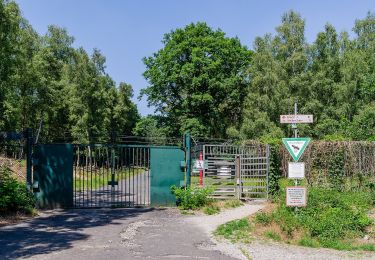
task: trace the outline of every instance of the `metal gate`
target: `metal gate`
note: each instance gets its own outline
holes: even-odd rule
[[[232,145],[205,144],[193,147],[193,158],[198,159],[201,152],[205,166],[203,172],[203,186],[209,186],[214,187],[214,197],[223,199],[234,198],[240,199],[263,198],[268,198],[268,185],[269,163],[269,146],[260,144],[242,146]],[[192,178],[192,182],[198,184],[199,171],[193,171]]]
[[[88,145],[78,144],[52,144],[48,145],[38,145],[35,150],[34,179],[34,186],[38,186],[37,196],[40,207],[49,208],[62,207],[67,208],[71,207],[80,208],[113,207],[134,207],[175,205],[175,199],[170,190],[170,186],[174,185],[179,186],[184,178],[184,170],[181,166],[185,156],[184,150],[176,146],[160,146],[113,144],[92,144]]]
[[[143,147],[118,145],[114,146],[106,145],[74,145],[73,175],[74,197],[74,207],[84,208],[93,207],[127,207],[146,206],[150,204],[150,148]]]

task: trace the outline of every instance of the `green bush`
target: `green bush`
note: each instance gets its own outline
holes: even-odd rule
[[[209,205],[205,207],[204,206],[203,212],[208,215],[212,215],[216,214],[220,212],[220,208],[218,206],[214,205]]]
[[[293,232],[297,230],[303,231],[305,235],[299,242],[300,245],[316,247],[319,245],[337,249],[356,249],[356,247],[351,245],[347,241],[351,239],[363,237],[366,228],[373,223],[368,214],[369,210],[375,205],[375,194],[373,193],[360,191],[342,192],[336,189],[310,187],[308,193],[308,200],[307,207],[297,209],[285,206],[285,188],[289,183],[288,179],[280,182],[281,192],[278,200],[278,206],[272,213],[258,213],[255,218],[256,223],[264,225],[268,225],[273,222],[277,224],[280,228],[289,238],[293,238]]]
[[[250,236],[249,238],[249,233],[252,229],[252,228],[247,218],[243,218],[245,219],[240,219],[231,221],[219,226],[215,231],[215,235],[225,237],[223,238],[228,239],[234,242],[240,241],[245,242],[249,242]]]
[[[181,209],[186,210],[193,209],[198,209],[205,206],[211,204],[212,200],[209,196],[213,194],[213,189],[208,187],[202,188],[197,187],[191,188],[180,188],[172,185],[171,189],[172,193],[176,196],[177,202],[177,204]]]
[[[28,214],[32,212],[35,206],[35,201],[32,193],[28,191],[26,185],[17,181],[16,179],[11,176],[9,169],[5,168],[0,168],[0,214],[6,214],[13,213],[17,212],[28,213]]]

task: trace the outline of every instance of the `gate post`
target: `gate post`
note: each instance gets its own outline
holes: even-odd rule
[[[32,136],[32,130],[31,128],[27,128],[25,131],[26,145],[26,176],[27,186],[31,191],[32,187],[32,147],[33,143]]]
[[[191,179],[191,138],[190,133],[185,133],[184,136],[185,155],[186,165],[186,184],[185,182],[186,187],[190,187]]]
[[[241,159],[240,155],[236,155],[235,162],[235,171],[236,187],[236,191],[237,199],[241,199],[242,190],[241,173]]]

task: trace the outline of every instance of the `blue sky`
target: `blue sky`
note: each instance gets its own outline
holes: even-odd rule
[[[150,55],[163,47],[161,41],[164,34],[176,28],[182,27],[192,22],[204,21],[214,28],[220,28],[230,36],[238,36],[242,43],[251,48],[255,37],[274,32],[275,27],[279,25],[282,13],[292,9],[299,12],[306,21],[306,38],[308,42],[314,41],[317,33],[323,30],[324,26],[327,22],[333,24],[338,31],[351,31],[356,19],[365,17],[368,11],[375,12],[375,0],[313,0],[309,1],[295,0],[262,0],[255,1],[247,0],[153,0],[100,0],[15,0],[20,6],[24,16],[38,33],[44,34],[49,24],[65,27],[75,39],[75,47],[83,46],[90,53],[94,47],[100,49],[107,59],[107,71],[117,83],[123,81],[131,84],[135,91],[134,101],[137,103],[140,113],[144,115],[153,113],[153,109],[148,107],[144,97],[140,102],[137,98],[140,89],[146,87],[147,83],[142,75],[145,68],[142,62],[142,58]]]

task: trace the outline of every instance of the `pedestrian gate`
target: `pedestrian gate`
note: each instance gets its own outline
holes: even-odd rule
[[[50,145],[38,145],[35,150],[34,159],[34,189],[41,207],[69,207],[82,208],[105,207],[134,207],[166,205],[175,205],[175,199],[169,190],[172,185],[180,186],[184,178],[184,169],[182,168],[184,159],[184,152],[180,147],[172,146],[127,145],[123,144],[113,145],[104,145],[52,144]]]
[[[230,145],[205,144],[193,147],[193,158],[197,159],[201,157],[204,161],[204,168],[201,172],[198,170],[193,170],[192,182],[199,186],[200,173],[202,176],[203,186],[209,186],[214,188],[214,197],[223,199],[230,198],[244,199],[261,198],[268,198],[268,192],[269,158],[269,146],[260,144],[248,145],[244,146]]]

